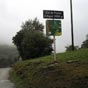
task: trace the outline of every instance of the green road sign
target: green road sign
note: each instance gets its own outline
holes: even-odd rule
[[[60,36],[62,34],[61,27],[61,21],[59,20],[47,20],[46,23],[46,31],[47,35],[49,35]]]

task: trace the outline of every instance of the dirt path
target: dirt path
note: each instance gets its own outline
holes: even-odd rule
[[[10,68],[0,68],[0,88],[15,88],[13,83],[9,82],[11,81],[9,79],[8,81],[9,75]]]

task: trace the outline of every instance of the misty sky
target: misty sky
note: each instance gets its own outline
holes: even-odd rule
[[[18,32],[21,28],[22,22],[24,22],[29,19],[34,19],[36,16],[39,20],[39,21],[43,23],[45,27],[45,23],[46,19],[43,19],[43,10],[53,10],[64,11],[64,19],[60,21],[62,21],[62,36],[56,37],[57,41],[56,40],[57,52],[63,52],[65,50],[65,46],[70,45],[71,43],[71,34],[70,17],[70,0],[0,0],[0,44],[6,43],[7,44],[12,44],[12,37],[15,36],[16,32]],[[74,37],[75,45],[76,45],[80,46],[82,43],[86,38],[86,34],[88,34],[88,9],[87,11],[88,7],[88,0],[72,0],[73,2],[73,9],[74,31]]]

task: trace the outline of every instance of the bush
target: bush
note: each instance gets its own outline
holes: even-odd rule
[[[19,52],[19,54],[22,58],[23,60],[28,59],[39,57],[47,55],[50,55],[52,52],[52,40],[47,37],[44,35],[42,29],[43,31],[44,26],[40,23],[39,22],[37,19],[32,20],[34,21],[30,20],[26,21],[25,24],[22,25],[22,30],[21,30],[18,32],[17,33],[15,36],[14,38],[13,36],[13,43],[16,45]]]

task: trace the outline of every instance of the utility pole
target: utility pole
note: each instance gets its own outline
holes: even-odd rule
[[[74,52],[74,39],[73,26],[73,13],[72,4],[72,0],[70,0],[70,4],[71,16],[71,31],[72,43],[72,49]]]

